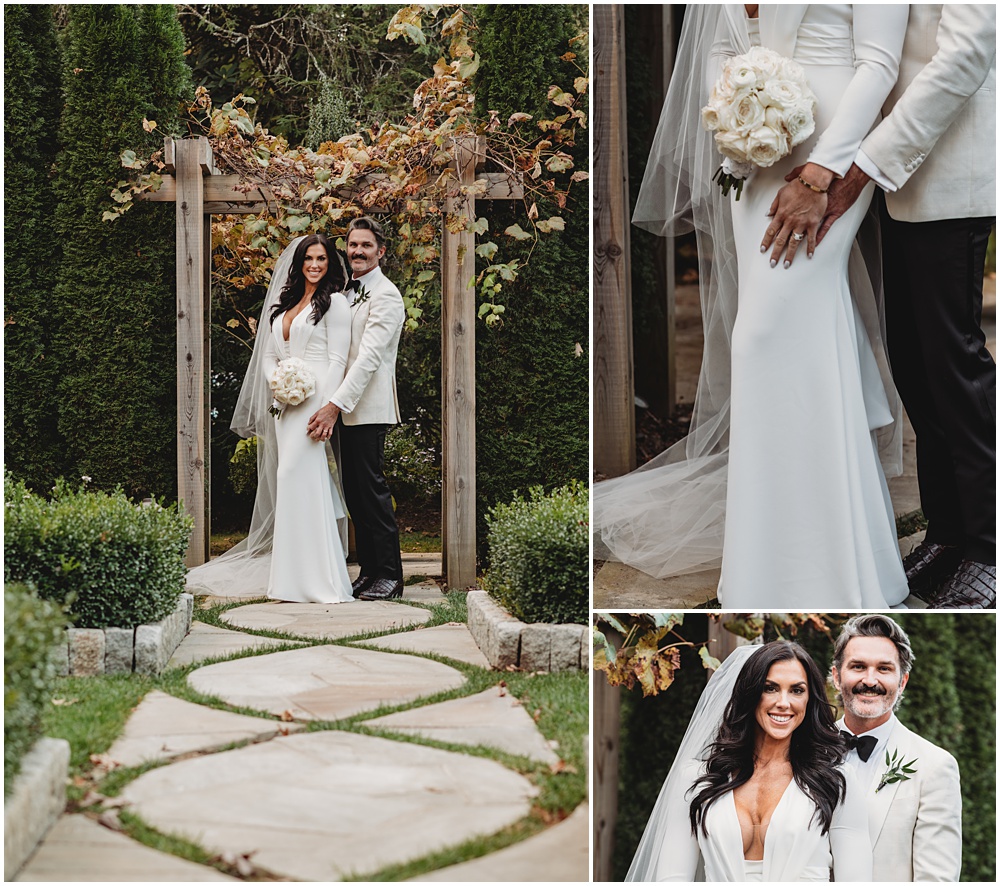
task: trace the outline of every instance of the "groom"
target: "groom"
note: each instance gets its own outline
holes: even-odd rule
[[[886,118],[864,139],[858,157],[844,179],[830,186],[828,209],[817,242],[872,178],[886,192],[881,219],[888,350],[896,384],[916,435],[918,477],[922,509],[928,521],[925,541],[903,561],[911,592],[928,600],[932,608],[994,608],[996,603],[995,420],[996,365],[986,348],[981,324],[984,257],[995,214],[996,112],[995,79],[995,5],[911,5],[898,81],[885,106]]]
[[[952,755],[907,729],[893,714],[908,680],[913,658],[907,634],[893,620],[882,614],[866,614],[853,617],[843,627],[835,645],[832,677],[844,703],[845,715],[837,724],[851,745],[845,762],[867,788],[870,834],[874,857],[873,881],[958,881],[961,868],[962,835],[961,824],[962,804],[957,763]]]
[[[351,342],[344,381],[328,402],[311,417],[307,429],[312,439],[327,439],[339,415],[341,421],[340,442],[344,465],[343,480],[345,498],[356,533],[357,556],[362,570],[352,585],[353,595],[363,600],[384,600],[402,596],[403,578],[398,530],[383,466],[384,441],[390,425],[400,422],[395,379],[395,362],[406,311],[399,291],[381,272],[380,261],[386,250],[382,229],[374,219],[363,217],[352,220],[348,228],[347,253],[353,276],[349,284],[352,316]]]

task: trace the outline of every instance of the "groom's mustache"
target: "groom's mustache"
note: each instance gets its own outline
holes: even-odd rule
[[[866,695],[872,694],[877,695],[886,695],[887,691],[883,687],[877,686],[866,686],[860,684],[852,689],[852,694],[857,695],[865,694]]]

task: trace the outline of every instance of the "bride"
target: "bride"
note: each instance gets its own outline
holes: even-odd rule
[[[626,881],[742,881],[787,882],[870,881],[873,870],[866,801],[842,765],[845,749],[826,698],[824,681],[817,665],[801,647],[785,640],[735,649],[710,680],[697,705],[627,874]]]
[[[900,409],[884,354],[878,281],[877,236],[855,238],[863,224],[874,186],[858,202],[847,225],[813,253],[815,234],[825,212],[828,182],[846,172],[895,81],[908,12],[906,6],[824,5],[689,6],[685,18],[680,51],[633,219],[635,223],[665,236],[697,231],[705,350],[690,436],[632,474],[594,486],[595,557],[620,560],[658,578],[723,565],[717,597],[725,608],[783,609],[880,608],[900,603],[908,595],[884,473],[901,470]],[[698,118],[725,59],[758,44],[800,63],[817,98],[816,133],[772,167],[752,171],[739,200],[723,195],[711,178],[722,158]]]
[[[230,428],[243,437],[258,436],[258,488],[248,537],[219,557],[188,572],[187,590],[215,595],[256,596],[265,591],[270,598],[287,601],[333,603],[354,601],[345,559],[346,511],[340,486],[331,473],[327,443],[336,451],[336,438],[312,439],[307,432],[308,417],[334,392],[343,380],[351,335],[350,309],[343,293],[349,276],[343,260],[324,235],[317,234],[295,239],[276,261],[258,327],[255,346]],[[298,405],[282,407],[280,416],[273,415],[269,381],[281,360],[302,359],[316,380],[315,392]]]

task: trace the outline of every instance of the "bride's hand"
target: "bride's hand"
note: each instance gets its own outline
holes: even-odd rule
[[[780,189],[768,212],[771,219],[761,245],[761,253],[771,249],[771,267],[775,267],[784,253],[784,267],[789,268],[799,247],[804,240],[807,247],[807,255],[811,259],[816,247],[818,230],[826,214],[828,200],[826,192],[834,177],[831,171],[814,164],[806,164],[797,178]]]

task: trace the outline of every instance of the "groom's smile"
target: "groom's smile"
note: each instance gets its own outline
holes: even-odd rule
[[[866,722],[865,729],[873,728],[888,719],[906,683],[906,677],[902,675],[895,645],[886,637],[859,636],[850,640],[844,650],[843,667],[833,669],[834,682],[842,695],[846,715]]]

